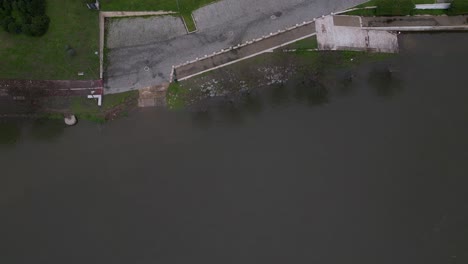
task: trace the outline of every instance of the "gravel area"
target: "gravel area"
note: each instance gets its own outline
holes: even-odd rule
[[[171,39],[163,40],[141,45],[121,44],[123,48],[108,48],[107,65],[104,76],[106,83],[106,93],[117,93],[163,83],[169,81],[172,66],[215,52],[270,33],[329,13],[343,10],[366,1],[364,0],[256,0],[224,0],[204,7],[194,12],[194,16],[198,26],[199,32],[175,37]],[[132,37],[127,37],[129,43],[133,43]],[[129,36],[133,33],[128,31],[128,34],[120,33]]]
[[[107,48],[111,49],[131,46],[146,45],[163,41],[178,37],[186,34],[186,30],[180,17],[172,16],[150,16],[148,17],[118,18],[108,18],[107,21],[106,27],[108,31],[107,40]]]

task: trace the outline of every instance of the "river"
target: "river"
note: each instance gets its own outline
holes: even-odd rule
[[[360,66],[348,92],[332,92],[325,100],[308,102],[286,91],[280,91],[248,107],[195,113],[140,109],[121,119],[102,125],[84,122],[69,128],[50,123],[44,124],[31,121],[17,121],[9,133],[17,136],[16,144],[0,145],[0,263],[133,263],[358,263],[363,264],[468,263],[468,97],[467,83],[468,35],[459,33],[401,35],[402,52],[391,63],[392,76],[388,77],[376,64]]]

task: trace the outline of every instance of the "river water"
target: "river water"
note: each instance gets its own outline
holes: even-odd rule
[[[251,107],[218,109],[202,113],[172,112],[150,109],[139,110],[122,119],[102,125],[83,122],[72,128],[34,122],[21,122],[9,134],[18,135],[16,144],[0,145],[0,263],[297,263],[425,263],[468,263],[468,113],[467,34],[414,34],[401,36],[402,53],[388,64],[362,65],[356,72],[350,88],[343,93],[332,90],[325,100],[305,100],[281,89],[266,97],[272,100],[259,100]]]

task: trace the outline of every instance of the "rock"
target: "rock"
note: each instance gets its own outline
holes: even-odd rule
[[[66,115],[64,119],[65,124],[69,126],[72,126],[76,124],[77,122],[77,120],[75,116],[73,115]]]

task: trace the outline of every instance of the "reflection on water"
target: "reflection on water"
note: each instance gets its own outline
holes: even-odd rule
[[[58,139],[65,131],[66,126],[63,120],[61,119],[52,120],[48,119],[22,120],[9,119],[5,120],[0,120],[0,147],[3,145],[13,145],[19,142],[22,137],[36,141],[52,141]]]
[[[66,126],[63,120],[38,119],[33,122],[30,131],[30,133],[33,139],[41,141],[48,141],[56,139],[62,135]]]
[[[21,135],[21,131],[20,126],[18,122],[10,120],[11,121],[0,121],[0,145],[11,145],[16,143],[19,139]]]
[[[396,59],[333,72],[322,71],[320,78],[306,75],[274,87],[256,90],[236,101],[220,100],[197,112],[170,112],[154,109],[141,109],[124,118],[102,125],[82,121],[75,127],[65,128],[62,120],[50,121],[17,120],[0,122],[1,143],[0,148],[0,263],[288,263],[432,264],[449,263],[467,263],[468,183],[468,96],[466,67],[468,38],[466,34],[441,34],[430,36],[416,34],[403,36],[401,41],[402,53]],[[434,49],[445,56],[429,56]],[[417,43],[407,49],[407,42]]]
[[[385,97],[393,97],[402,90],[402,84],[400,80],[397,75],[398,72],[390,65],[376,65],[371,71],[369,75],[369,82],[370,86],[374,88],[378,96]]]

